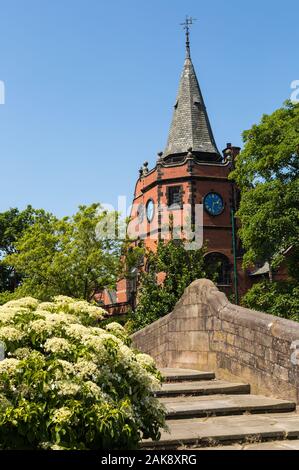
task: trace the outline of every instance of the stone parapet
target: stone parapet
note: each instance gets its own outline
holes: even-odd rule
[[[136,333],[132,337],[135,346],[155,359],[159,367],[176,367],[215,371],[218,378],[242,382],[251,384],[252,393],[299,401],[299,348],[299,327],[299,323],[255,311],[231,304],[223,292],[222,294],[210,280],[202,279],[193,282],[186,290],[171,313]]]

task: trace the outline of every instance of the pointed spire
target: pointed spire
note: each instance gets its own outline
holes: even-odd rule
[[[194,19],[186,17],[185,23],[183,23],[186,34],[186,56],[182,73],[176,102],[169,134],[168,140],[165,151],[163,155],[164,158],[170,155],[187,153],[188,148],[192,147],[194,156],[195,154],[202,160],[214,161],[221,160],[221,156],[217,148],[200,88],[192,62],[190,52],[190,34],[189,27],[193,23]]]

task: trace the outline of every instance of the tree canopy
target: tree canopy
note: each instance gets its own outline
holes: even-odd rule
[[[241,201],[239,210],[237,214],[241,222],[240,236],[245,249],[244,262],[245,267],[257,262],[269,261],[271,267],[276,267],[283,261],[285,250],[292,246],[294,255],[298,253],[299,241],[299,105],[287,101],[284,106],[271,114],[263,116],[260,123],[243,133],[243,137],[245,145],[243,150],[237,158],[235,169],[229,177],[236,181],[241,191]],[[293,269],[292,276],[299,276],[298,269]]]
[[[271,282],[265,280],[254,285],[245,295],[242,300],[242,302],[246,307],[264,312],[281,317],[290,319],[295,321],[299,321],[299,285],[297,282],[283,281],[269,283]]]
[[[113,286],[117,277],[120,246],[119,241],[111,239],[102,232],[97,231],[97,226],[107,219],[107,214],[102,211],[99,204],[93,204],[89,206],[80,206],[78,212],[73,216],[60,219],[51,214],[36,219],[34,224],[26,228],[15,244],[15,250],[4,258],[3,263],[8,266],[12,266],[16,271],[22,274],[22,280],[17,290],[19,295],[33,295],[40,299],[47,300],[58,294],[68,295],[72,297],[90,300],[96,292],[104,287]],[[117,214],[110,214],[111,219]]]
[[[133,330],[139,329],[169,313],[182,295],[186,287],[196,279],[206,277],[204,262],[204,248],[196,250],[186,250],[184,244],[184,240],[172,240],[167,243],[163,241],[159,242],[155,253],[151,252],[147,253],[147,270],[141,276],[137,307],[131,318],[131,326]],[[158,281],[158,273],[163,273],[163,283]]]
[[[16,252],[16,244],[18,240],[23,234],[26,229],[34,224],[38,220],[47,219],[48,215],[44,210],[36,210],[29,205],[22,211],[16,208],[12,208],[0,214],[0,291],[13,291],[17,286],[21,279],[21,275],[15,270],[13,266],[1,262],[5,256],[12,254]]]

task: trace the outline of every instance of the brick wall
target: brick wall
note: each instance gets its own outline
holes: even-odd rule
[[[241,381],[252,385],[252,393],[259,393],[271,396],[299,401],[299,350],[293,350],[295,340],[299,342],[299,323],[283,319],[237,306],[230,303],[211,281],[203,279],[193,282],[187,289],[171,313],[133,335],[133,341],[136,347],[152,356],[159,366],[192,368],[215,371],[218,378]]]

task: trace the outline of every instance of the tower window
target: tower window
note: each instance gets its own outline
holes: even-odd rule
[[[167,201],[168,207],[175,208],[181,208],[182,202],[182,187],[180,186],[171,186],[167,188],[168,201],[167,199]]]

